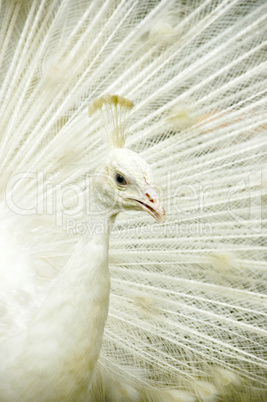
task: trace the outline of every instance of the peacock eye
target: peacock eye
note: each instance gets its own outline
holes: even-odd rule
[[[115,177],[115,179],[117,183],[118,184],[123,186],[127,184],[127,182],[124,176],[118,173],[117,173]]]

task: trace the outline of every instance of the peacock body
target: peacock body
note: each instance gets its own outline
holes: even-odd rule
[[[215,0],[193,1],[151,0],[147,2],[136,0],[39,0],[17,1],[2,0],[0,11],[0,162],[1,166],[0,245],[0,400],[7,401],[183,401],[266,401],[266,203],[266,5],[264,1]],[[132,212],[132,201],[120,202],[121,213],[111,227],[102,219],[104,210],[114,204],[114,198],[101,203],[110,192],[109,183],[105,175],[103,198],[90,190],[96,183],[94,177],[103,177],[103,165],[113,169],[115,159],[122,170],[134,158],[133,153],[150,165],[155,181],[151,198],[158,194],[166,210],[167,221],[162,225],[143,212]],[[134,105],[129,115],[111,105],[102,110],[94,99],[110,99],[109,95],[117,94],[131,100]],[[55,369],[58,356],[65,356],[67,377]],[[91,275],[95,260],[103,270],[94,283]],[[59,285],[67,270],[71,282],[65,293]],[[125,149],[108,151],[110,147],[121,148],[125,140],[125,126],[129,131]],[[98,299],[95,313],[90,315],[90,300]],[[135,162],[130,175],[134,177],[141,163]],[[69,350],[75,350],[77,359],[71,359]],[[103,235],[105,240],[102,247],[97,239]],[[66,325],[61,325],[60,314],[66,318]],[[99,245],[99,261],[93,253]],[[110,282],[107,270],[107,258],[109,262]],[[50,386],[54,378],[58,388]],[[43,324],[34,328],[36,320]],[[107,236],[110,230],[109,253]],[[94,363],[88,366],[91,354]],[[125,157],[117,156],[123,150]],[[90,338],[96,328],[100,329]]]

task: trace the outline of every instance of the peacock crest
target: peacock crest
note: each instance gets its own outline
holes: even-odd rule
[[[128,131],[127,132],[130,111],[131,111],[134,105],[133,102],[121,96],[117,95],[112,95],[106,94],[94,100],[89,107],[89,116],[96,115],[100,120],[103,126],[104,130],[104,142],[111,148],[122,148],[124,147]]]

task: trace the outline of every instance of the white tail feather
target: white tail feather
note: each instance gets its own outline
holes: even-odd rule
[[[93,401],[109,399],[115,401],[264,401],[267,386],[266,343],[267,327],[266,264],[266,183],[267,179],[266,56],[266,5],[264,1],[216,0],[194,1],[88,0],[17,1],[3,0],[0,7],[0,130],[1,209],[3,261],[0,270],[0,340],[4,341],[26,328],[45,297],[48,286],[69,258],[80,235],[87,231],[83,216],[89,202],[86,197],[87,175],[94,171],[105,152],[97,121],[88,118],[88,105],[105,94],[120,94],[135,103],[129,124],[131,135],[126,141],[128,147],[140,153],[152,167],[166,212],[167,222],[163,225],[151,224],[151,218],[138,213],[120,215],[111,235],[110,249],[111,292],[109,314],[95,380],[89,395]],[[16,280],[12,292],[6,262],[14,253],[21,259],[21,287]],[[124,146],[126,132],[122,129],[115,142],[107,138],[111,146]],[[14,259],[12,275],[17,276],[18,260]]]

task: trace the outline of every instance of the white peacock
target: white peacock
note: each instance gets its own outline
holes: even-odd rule
[[[267,4],[262,0],[151,0],[147,2],[140,0],[2,0],[0,8],[0,188],[1,206],[0,245],[1,249],[0,284],[0,400],[15,401],[141,401],[170,402],[179,401],[230,402],[264,401],[266,397],[266,305],[266,144],[266,22]],[[109,283],[107,269],[107,239],[109,232],[110,301],[106,324]],[[168,218],[164,224],[158,223],[164,217],[158,194]],[[144,160],[150,165],[155,180],[153,185],[150,170]],[[88,119],[88,104],[92,115]],[[93,275],[102,269],[103,275]]]

